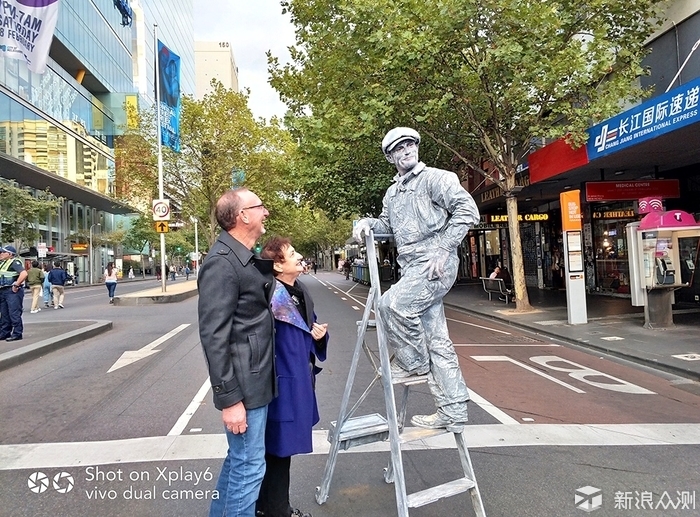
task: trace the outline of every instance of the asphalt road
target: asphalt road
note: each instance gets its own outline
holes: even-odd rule
[[[103,286],[69,290],[64,311],[41,311],[32,318],[109,319],[115,323],[110,332],[0,373],[0,516],[205,516],[226,447],[219,413],[213,407],[197,332],[196,297],[180,303],[135,307],[110,307]],[[488,321],[447,310],[449,326],[472,397],[470,419],[465,434],[488,516],[512,517],[585,515],[574,498],[577,490],[587,486],[602,492],[602,504],[594,515],[672,516],[700,514],[700,392],[698,384]],[[301,277],[313,294],[319,320],[329,322],[330,339],[329,356],[316,386],[322,420],[315,429],[315,452],[292,460],[292,503],[317,517],[384,517],[396,515],[394,488],[382,479],[389,456],[386,442],[355,448],[339,455],[327,503],[318,506],[313,496],[321,481],[328,450],[326,431],[337,417],[356,340],[356,321],[361,317],[368,289],[331,272]],[[459,476],[461,470],[454,444],[443,438],[403,453],[408,492],[420,490]],[[470,498],[464,494],[410,511],[411,516],[472,516]],[[433,412],[432,399],[425,386],[412,389],[407,415]],[[357,414],[385,413],[382,392],[377,386],[362,404]],[[370,364],[362,358],[352,394],[358,396],[374,376]],[[152,286],[146,283],[120,284],[121,293]],[[594,495],[587,499],[595,507],[599,501]]]

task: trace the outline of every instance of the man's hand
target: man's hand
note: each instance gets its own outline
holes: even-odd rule
[[[438,247],[434,255],[431,256],[428,261],[425,268],[429,280],[436,280],[442,278],[445,272],[445,265],[450,253],[449,251]]]
[[[222,418],[226,429],[235,434],[242,434],[247,430],[246,411],[242,401],[222,410]]]
[[[371,228],[368,219],[360,219],[357,223],[353,229],[353,237],[357,242],[362,243],[364,235],[368,235]]]

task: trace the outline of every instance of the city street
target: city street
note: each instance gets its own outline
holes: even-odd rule
[[[212,405],[206,367],[197,331],[197,296],[179,303],[139,306],[109,306],[105,287],[101,285],[67,289],[65,309],[29,314],[29,296],[25,297],[24,323],[84,319],[113,321],[113,330],[0,372],[0,516],[206,516],[226,447],[220,415]],[[471,395],[470,418],[465,435],[488,517],[557,517],[583,515],[594,508],[599,516],[688,516],[700,513],[700,384],[447,307],[449,327]],[[329,323],[330,348],[316,387],[321,418],[314,431],[315,452],[292,460],[292,505],[319,517],[389,517],[397,513],[393,486],[384,482],[383,471],[389,459],[389,444],[382,442],[354,448],[339,455],[327,503],[318,506],[314,496],[321,481],[329,446],[326,436],[331,422],[337,419],[368,288],[329,271],[300,277],[311,291],[319,321]],[[449,433],[403,453],[408,493],[459,477],[462,468]],[[474,516],[467,493],[410,511],[411,517]],[[435,412],[431,396],[424,384],[412,389],[407,416]],[[382,391],[378,385],[361,405],[358,414],[385,413]],[[353,387],[358,396],[375,375],[364,355]],[[158,286],[155,280],[119,283],[117,295]]]

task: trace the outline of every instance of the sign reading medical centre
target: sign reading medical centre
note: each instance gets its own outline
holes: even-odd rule
[[[605,121],[589,129],[589,139],[586,145],[589,162],[601,157],[699,121],[700,117],[699,105],[700,99],[700,77],[684,85],[647,101],[635,107]]]
[[[59,0],[3,0],[0,4],[0,49],[6,57],[13,59],[26,60],[28,69],[33,72],[40,74],[45,73],[50,47],[53,39],[54,31],[58,18]]]
[[[586,201],[591,202],[623,200],[635,200],[646,197],[652,196],[664,199],[676,198],[680,198],[680,189],[679,180],[675,179],[665,179],[662,180],[607,181],[593,182],[587,182],[585,186]]]

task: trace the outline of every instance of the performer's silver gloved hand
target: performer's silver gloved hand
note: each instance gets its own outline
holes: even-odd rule
[[[355,241],[362,243],[365,235],[368,235],[371,229],[370,225],[367,219],[360,219],[357,223],[353,229],[352,235]]]
[[[449,251],[442,248],[438,248],[435,252],[429,259],[425,268],[429,280],[436,280],[441,278],[445,272],[445,265],[450,254]]]

